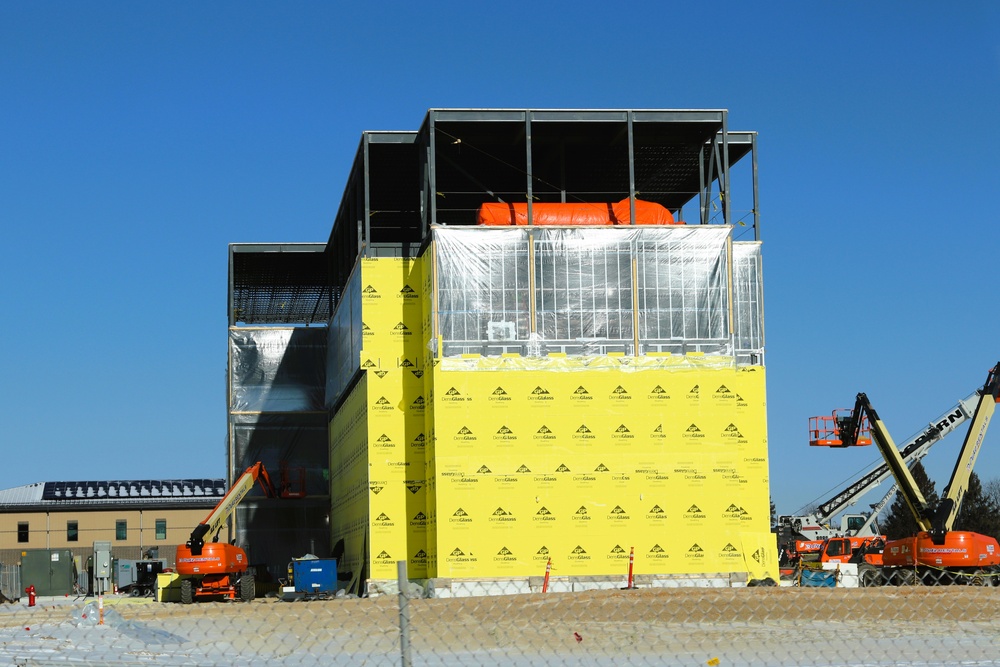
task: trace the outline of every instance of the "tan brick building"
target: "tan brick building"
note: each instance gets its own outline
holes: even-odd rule
[[[17,564],[26,549],[70,549],[76,557],[92,554],[94,541],[109,541],[116,558],[140,558],[152,548],[172,566],[176,546],[185,542],[193,529],[226,494],[225,479],[184,479],[180,480],[146,480],[67,482],[40,482],[0,491],[0,563],[7,565]]]

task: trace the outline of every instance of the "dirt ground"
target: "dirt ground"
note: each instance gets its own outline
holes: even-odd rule
[[[752,588],[718,589],[703,588],[619,590],[490,597],[409,600],[409,636],[415,664],[586,664],[704,664],[717,659],[720,666],[739,664],[991,664],[1000,659],[1000,589],[969,587],[911,587],[870,589]],[[141,659],[161,664],[400,664],[400,612],[396,595],[369,599],[342,599],[284,602],[268,597],[249,603],[166,604],[128,599],[108,600],[109,625],[122,635],[101,643],[93,631],[83,634],[78,616],[85,601],[44,601],[30,609],[23,602],[0,609],[0,659],[32,652],[29,637],[48,638],[47,655],[74,656],[74,650],[109,661],[117,647],[131,647],[116,659]]]

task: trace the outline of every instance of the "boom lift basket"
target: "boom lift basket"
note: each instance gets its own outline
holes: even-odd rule
[[[285,499],[294,498],[302,498],[306,496],[305,489],[306,485],[305,476],[306,472],[304,467],[289,467],[282,464],[279,471],[279,479],[278,496]]]
[[[870,429],[867,415],[862,415],[860,426],[857,431],[857,436],[853,444],[849,436],[845,439],[842,433],[851,431],[852,409],[842,408],[833,411],[832,415],[809,417],[809,446],[843,447],[872,445]]]

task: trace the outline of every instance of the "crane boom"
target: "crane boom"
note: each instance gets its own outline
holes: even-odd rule
[[[881,512],[892,499],[897,491],[897,485],[893,484],[887,492],[878,503],[871,505],[871,511],[866,521],[857,532],[860,535],[865,535],[876,532],[872,528]]]

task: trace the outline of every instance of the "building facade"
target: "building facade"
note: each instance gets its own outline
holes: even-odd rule
[[[191,532],[207,515],[225,494],[226,488],[224,479],[186,479],[182,480],[144,480],[37,483],[0,491],[0,563],[7,565],[17,564],[26,550],[48,549],[55,550],[67,549],[84,558],[92,553],[94,541],[110,541],[114,557],[138,559],[152,552],[172,566],[176,547],[186,542]]]
[[[321,528],[346,580],[360,593],[396,576],[398,562],[439,592],[448,580],[508,582],[507,590],[526,590],[549,562],[564,579],[613,578],[625,572],[631,554],[638,572],[667,581],[678,579],[776,576],[774,541],[770,535],[760,225],[756,194],[755,134],[730,131],[725,110],[503,110],[431,109],[416,132],[365,132],[327,244],[233,245],[230,254],[230,475],[262,456],[278,467],[304,462],[328,485],[312,508],[274,507],[270,519],[252,502],[237,519],[237,535],[284,549],[295,538],[289,527]],[[271,371],[247,376],[242,357],[256,331],[286,342],[271,345]],[[245,385],[258,387],[255,414],[243,414]]]

